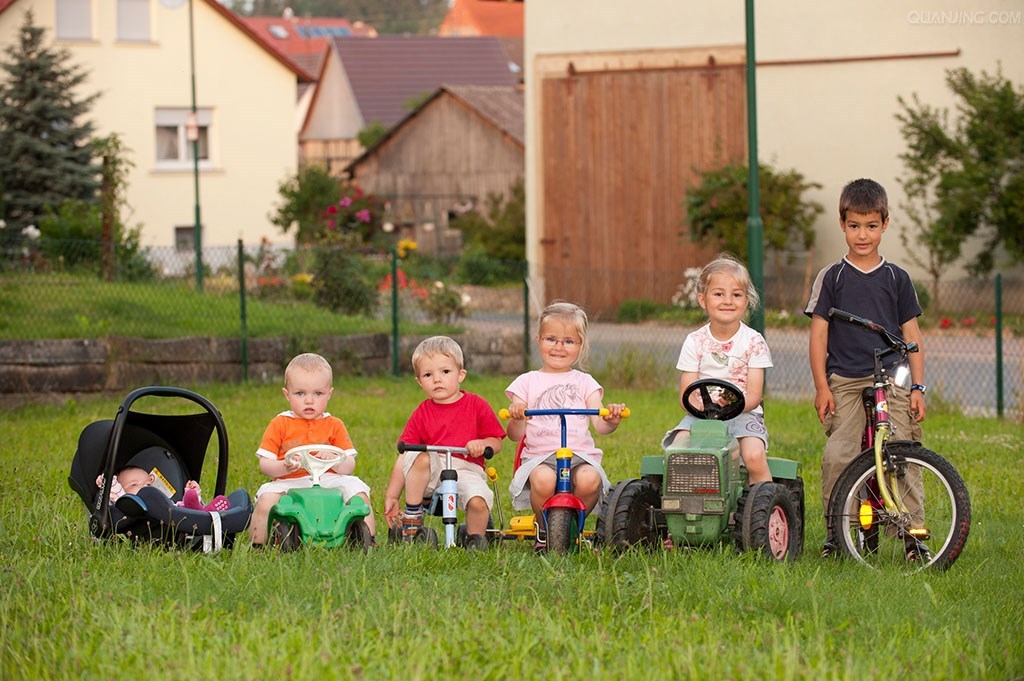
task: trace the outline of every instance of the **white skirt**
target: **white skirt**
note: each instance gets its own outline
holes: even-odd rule
[[[556,454],[553,453],[546,457],[541,456],[524,459],[515,473],[509,485],[509,492],[512,499],[513,508],[517,510],[531,509],[530,499],[529,476],[536,467],[547,462],[556,467]],[[574,453],[571,464],[572,468],[584,464],[588,464],[594,467],[600,475],[602,480],[602,498],[610,490],[610,483],[600,463],[591,455]]]

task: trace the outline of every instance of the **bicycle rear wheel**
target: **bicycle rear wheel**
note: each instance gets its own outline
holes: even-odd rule
[[[968,537],[971,519],[970,499],[965,483],[952,465],[937,453],[911,442],[893,442],[885,445],[885,454],[894,467],[894,480],[908,511],[903,517],[894,517],[886,512],[877,484],[873,451],[865,451],[844,470],[833,491],[829,512],[833,537],[842,552],[873,568],[891,567],[918,570],[926,568],[947,569],[960,555]]]

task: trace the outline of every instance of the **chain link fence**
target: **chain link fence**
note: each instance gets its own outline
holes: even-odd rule
[[[325,335],[385,334],[397,348],[396,336],[430,333],[522,334],[529,354],[521,359],[524,369],[540,366],[535,344],[537,315],[546,302],[555,298],[573,299],[591,313],[591,370],[608,386],[648,389],[675,388],[679,376],[674,368],[684,337],[705,322],[703,312],[693,306],[685,272],[674,278],[645,271],[550,273],[515,262],[436,260],[408,251],[363,252],[340,247],[330,254],[276,247],[266,243],[203,249],[199,277],[194,251],[152,247],[125,258],[104,259],[100,245],[88,241],[19,246],[5,252],[0,269],[0,340],[199,337],[240,338],[288,337],[288,352],[310,349]],[[996,277],[986,280],[943,282],[918,288],[926,311],[922,319],[929,399],[971,414],[1006,414],[1021,418],[1024,389],[1024,279]],[[767,374],[767,395],[792,399],[812,399],[813,389],[807,358],[807,320],[800,311],[809,286],[805,277],[765,275],[766,335],[775,365]],[[587,299],[590,291],[643,291],[652,295],[615,302]],[[562,292],[551,282],[586,280],[600,283]],[[658,280],[657,290],[637,284]],[[393,361],[393,371],[408,368]],[[318,262],[331,266],[317,271]]]

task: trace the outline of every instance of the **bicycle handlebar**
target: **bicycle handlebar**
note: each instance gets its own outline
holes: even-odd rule
[[[399,441],[397,447],[398,453],[413,452],[425,452],[446,453],[448,452],[469,455],[469,451],[464,447],[454,447],[406,443],[403,441]],[[494,455],[494,450],[489,446],[485,448],[483,455],[485,459],[491,459]]]
[[[860,326],[870,331],[876,332],[890,348],[904,355],[915,352],[919,350],[918,344],[913,342],[907,343],[897,336],[887,330],[882,326],[872,321],[842,310],[835,308],[829,308],[828,316],[834,318]]]

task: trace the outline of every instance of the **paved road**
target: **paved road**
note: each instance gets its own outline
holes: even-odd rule
[[[927,384],[930,390],[929,397],[954,404],[966,414],[995,415],[996,409],[995,340],[990,337],[925,334]],[[666,367],[666,387],[674,387],[679,377],[674,368],[682,341],[691,328],[595,323],[591,324],[592,366],[600,367],[616,356],[628,353],[649,357],[658,366]],[[813,399],[813,388],[807,357],[807,330],[769,329],[766,337],[772,352],[774,366],[767,374],[767,394],[796,399]],[[1020,414],[1024,389],[1024,338],[1005,338],[1003,344],[1004,409],[1006,414]],[[467,326],[475,331],[486,332],[521,329],[521,319],[469,319]]]

